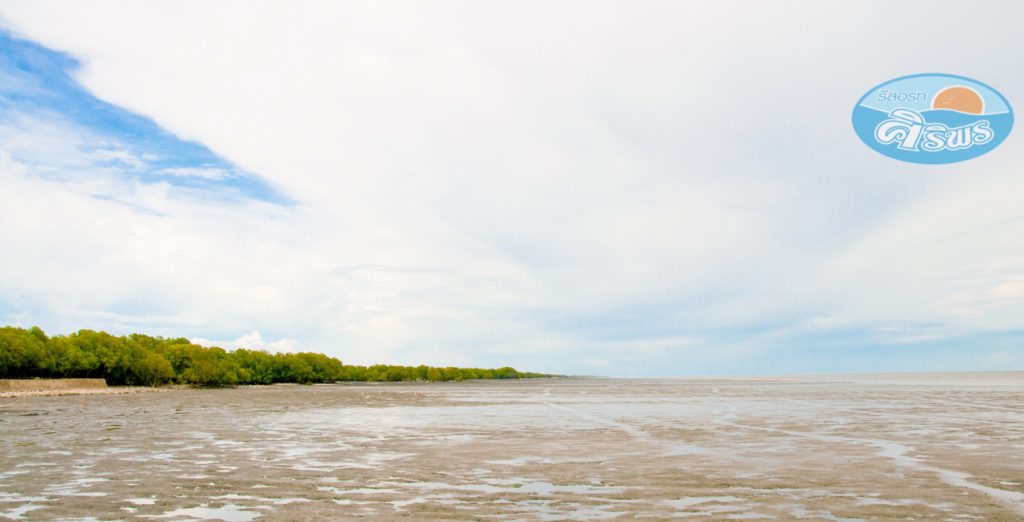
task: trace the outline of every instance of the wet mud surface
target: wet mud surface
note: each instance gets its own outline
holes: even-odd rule
[[[280,386],[122,395],[12,398],[0,402],[0,519],[167,520],[217,519],[231,521],[335,519],[595,520],[647,518],[826,520],[1021,520],[1024,510],[1024,374],[944,374],[909,377],[712,380],[623,380],[583,379],[395,385]]]

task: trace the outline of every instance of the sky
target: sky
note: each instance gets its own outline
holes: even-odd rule
[[[0,325],[39,326],[53,335],[83,328],[190,338],[205,344],[283,351],[316,350],[351,362],[505,367],[576,375],[657,376],[1024,369],[1024,138],[1018,128],[995,152],[947,166],[909,164],[880,155],[860,142],[849,123],[853,107],[869,88],[894,78],[927,71],[972,77],[999,90],[1014,106],[1024,99],[1024,4],[1005,2],[609,2],[585,1],[164,2],[0,1]]]

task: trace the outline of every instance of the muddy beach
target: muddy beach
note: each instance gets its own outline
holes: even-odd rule
[[[572,379],[428,384],[276,386],[134,394],[7,398],[0,410],[0,519],[229,520],[385,519],[580,520],[635,518],[866,520],[912,518],[933,520],[1018,520],[1024,512],[1024,373],[680,380]]]

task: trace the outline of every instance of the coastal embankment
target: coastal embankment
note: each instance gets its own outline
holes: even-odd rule
[[[158,388],[140,387],[109,387],[104,379],[77,378],[59,379],[33,378],[35,379],[0,379],[0,398],[24,397],[33,396],[83,395],[100,394],[122,394],[154,391]]]

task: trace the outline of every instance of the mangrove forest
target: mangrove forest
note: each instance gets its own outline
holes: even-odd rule
[[[445,367],[378,365],[369,366],[347,365],[335,358],[319,353],[269,353],[265,351],[242,349],[231,350],[197,345],[185,338],[167,338],[136,334],[117,336],[101,331],[83,330],[67,335],[48,336],[39,328],[0,327],[0,378],[103,378],[111,385],[158,386],[168,384],[185,384],[203,386],[219,386],[241,384],[299,383],[305,384],[350,381],[457,381],[473,379],[513,379],[547,377],[551,375],[518,371],[510,367],[491,369]]]

